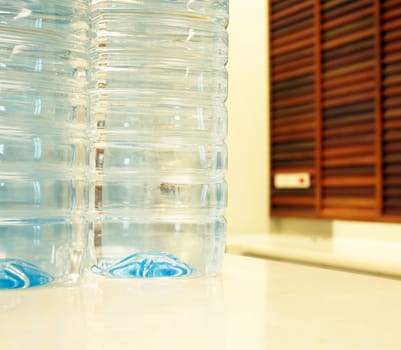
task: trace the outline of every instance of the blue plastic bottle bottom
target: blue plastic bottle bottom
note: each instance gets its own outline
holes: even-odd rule
[[[110,264],[103,260],[99,265],[92,266],[91,270],[96,273],[111,277],[130,278],[145,278],[168,277],[181,277],[188,276],[196,270],[180,260],[172,254],[160,252],[150,252],[146,253],[136,253],[128,256],[120,261]]]
[[[44,285],[54,280],[52,276],[45,272],[41,270],[36,266],[34,265],[19,259],[0,259],[0,289],[9,289],[26,288]]]

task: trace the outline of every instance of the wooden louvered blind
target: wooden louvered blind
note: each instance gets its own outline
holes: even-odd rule
[[[383,125],[382,129],[383,149],[383,209],[384,215],[397,217],[401,215],[401,1],[396,1],[386,0],[382,2],[381,22],[382,48],[381,54],[382,64],[382,107]]]
[[[270,81],[271,89],[270,102],[271,129],[271,215],[276,216],[338,218],[401,222],[401,0],[271,0],[269,5],[270,29]],[[275,180],[279,176],[292,174],[308,175],[308,186],[277,186]]]
[[[312,177],[312,184],[310,188],[301,190],[277,190],[273,188],[271,200],[273,208],[280,208],[281,213],[291,212],[294,207],[303,214],[314,212],[315,203],[315,158],[316,84],[315,68],[316,52],[314,5],[312,0],[272,1],[271,12],[271,101],[272,118],[271,123],[271,145],[272,174],[283,172],[302,171],[310,173]]]

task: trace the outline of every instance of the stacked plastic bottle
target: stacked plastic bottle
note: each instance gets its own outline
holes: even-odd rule
[[[228,0],[140,0],[136,1],[116,0],[97,0],[92,2],[93,39],[91,53],[92,60],[91,101],[93,117],[97,120],[98,134],[96,149],[96,220],[94,234],[95,261],[92,270],[107,276],[124,277],[200,276],[217,274],[220,270],[225,243],[226,224],[223,213],[226,207],[227,188],[225,179],[227,153],[224,141],[227,125],[227,112],[224,104],[227,92],[227,42]]]
[[[89,3],[85,0],[20,0],[10,1],[0,0],[0,289],[24,288],[73,280],[80,275],[87,238],[88,226],[86,217],[88,206],[88,190],[87,177],[89,153],[86,130],[89,125],[87,103],[88,37]]]

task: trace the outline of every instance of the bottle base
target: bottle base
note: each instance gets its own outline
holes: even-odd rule
[[[165,252],[150,252],[146,253],[135,253],[128,256],[119,261],[111,263],[105,259],[102,260],[99,265],[93,265],[91,269],[93,272],[110,277],[129,278],[149,278],[172,277],[182,277],[189,276],[196,271],[193,267],[182,261],[173,255]]]
[[[5,289],[11,289],[28,288],[32,287],[41,286],[51,283],[54,279],[51,275],[43,271],[36,266],[25,261],[18,259],[0,259],[0,290]]]

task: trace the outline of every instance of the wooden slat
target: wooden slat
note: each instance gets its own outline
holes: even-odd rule
[[[401,107],[401,96],[396,97],[386,98],[383,103],[383,108],[388,109],[396,107]]]
[[[306,131],[311,130],[314,126],[315,121],[313,120],[309,123],[301,123],[285,125],[277,127],[274,127],[273,130],[274,135],[286,134],[291,133],[302,131]]]
[[[271,90],[272,100],[275,101],[284,98],[299,96],[299,95],[311,93],[314,89],[314,87],[311,83],[310,85],[305,85],[294,89],[280,90]]]
[[[354,72],[354,73],[330,78],[328,79],[324,79],[323,83],[323,87],[325,90],[336,87],[345,85],[349,83],[361,82],[373,79],[374,77],[374,72],[373,70],[369,68],[370,69],[362,69]]]
[[[401,74],[401,61],[397,62],[396,62],[389,64],[384,65],[383,74],[384,77],[392,75],[396,75]]]
[[[313,75],[312,74],[308,74],[302,76],[282,81],[273,82],[272,86],[272,90],[276,91],[280,91],[297,90],[298,92],[298,88],[304,87],[306,85],[313,85],[314,83]]]
[[[315,144],[314,140],[309,140],[307,141],[296,142],[272,144],[272,149],[273,153],[275,152],[294,151],[303,150],[307,150],[312,151],[313,154],[313,150],[315,146]]]
[[[311,125],[313,125],[315,121],[315,115],[313,114],[302,114],[298,115],[297,114],[283,118],[275,119],[272,120],[272,125],[271,123],[272,128],[276,128],[282,126],[286,126],[290,127],[295,124],[300,123],[311,123]]]
[[[286,160],[290,161],[295,160],[307,160],[313,159],[313,154],[314,153],[309,150],[305,150],[307,151],[287,152],[289,153],[277,152],[273,153],[273,160],[276,161]]]
[[[290,205],[295,206],[295,207],[300,205],[303,206],[313,206],[314,204],[314,196],[301,196],[303,197],[297,196],[272,196],[272,203],[275,205]]]
[[[275,101],[273,101],[273,106],[274,108],[278,108],[286,106],[292,106],[307,103],[312,103],[314,100],[315,95],[313,94],[308,94],[304,95],[298,96],[282,99],[279,99]]]
[[[312,154],[315,147],[315,143],[314,140],[308,140],[306,141],[299,141],[283,143],[273,143],[272,146],[272,153],[273,155],[278,152],[294,152],[299,151],[306,150]]]
[[[274,55],[278,55],[287,53],[292,52],[296,50],[299,50],[312,45],[314,37],[310,37],[296,42],[294,42],[285,46],[275,47],[274,44],[271,48],[271,53]]]
[[[385,44],[392,41],[399,40],[401,37],[401,31],[399,30],[394,30],[392,31],[385,31],[382,35],[382,40],[384,44]]]
[[[335,138],[348,135],[354,135],[358,133],[371,133],[373,134],[375,130],[375,127],[373,123],[365,123],[361,124],[353,124],[345,126],[327,128],[323,130],[323,137],[326,139],[330,137],[334,137]]]
[[[300,160],[296,159],[295,160],[289,161],[288,160],[282,161],[272,161],[272,165],[274,168],[291,169],[299,169],[305,167],[309,167],[314,165],[314,159],[304,159]]]
[[[401,198],[399,194],[396,196],[385,196],[384,199],[384,212],[387,212],[392,211],[394,214],[396,210],[397,212],[398,210],[398,216],[400,219],[401,209]],[[390,188],[394,191],[395,192],[394,188]]]
[[[385,119],[401,118],[401,108],[397,108],[399,109],[392,109],[384,110],[383,114]]]
[[[383,125],[385,129],[401,129],[401,115],[399,119],[394,119],[384,120],[384,121]]]
[[[307,114],[315,112],[315,108],[314,104],[305,104],[300,107],[294,108],[282,108],[278,110],[273,110],[273,118],[287,117],[292,116],[297,113],[302,114]]]
[[[399,223],[401,222],[401,213],[399,209],[392,210],[390,209],[384,208],[384,212],[382,217],[380,218],[380,222]]]
[[[351,156],[367,154],[374,154],[375,152],[375,148],[373,144],[368,144],[366,145],[355,145],[352,147],[341,147],[343,146],[329,148],[323,150],[323,159],[327,159]]]
[[[360,165],[358,166],[346,167],[324,168],[323,171],[325,177],[347,176],[355,176],[359,175],[364,176],[373,176],[375,175],[375,171],[374,167],[370,166],[364,166]],[[326,187],[325,192],[327,189]]]
[[[358,62],[351,65],[344,66],[340,68],[331,70],[329,71],[325,71],[323,74],[324,79],[334,78],[335,77],[347,75],[367,69],[371,69],[374,67],[374,63],[373,59],[368,61]]]
[[[323,11],[327,11],[335,7],[341,6],[348,2],[350,2],[350,0],[326,0],[322,1],[322,9]]]
[[[338,107],[333,107],[326,109],[322,110],[325,118],[336,117],[340,117],[345,115],[349,115],[364,114],[370,112],[374,112],[374,102],[370,99],[365,101],[349,105]]]
[[[356,94],[351,94],[339,97],[330,98],[326,98],[326,96],[323,100],[323,105],[325,108],[329,108],[337,106],[347,105],[348,104],[352,104],[368,100],[374,98],[374,92],[372,91],[367,91],[362,93]]]
[[[344,114],[337,116],[334,118],[326,118],[323,122],[324,129],[325,128],[333,128],[342,126],[344,127],[355,124],[372,123],[374,122],[374,116],[373,111],[369,111],[365,113],[358,112],[360,113],[354,114]]]
[[[324,50],[322,53],[323,60],[324,62],[353,54],[357,53],[361,51],[370,50],[373,48],[374,43],[373,38],[364,38],[360,40],[347,44],[327,50]]]
[[[306,74],[313,73],[314,69],[312,65],[308,65],[304,66],[299,66],[298,68],[277,74],[273,72],[272,76],[273,82],[278,81],[284,80],[301,76]]]
[[[396,62],[401,61],[401,49],[400,51],[390,52],[392,53],[385,54],[383,58],[383,62],[386,64],[388,64]]]
[[[350,187],[371,186],[375,186],[376,182],[375,177],[373,176],[348,176],[346,177],[327,177],[323,178],[323,185],[329,187]]]
[[[384,184],[387,186],[393,186],[398,185],[396,186],[401,186],[401,177],[399,176],[388,176],[384,178]]]
[[[315,173],[315,167],[313,166],[302,166],[298,167],[276,167],[276,168],[271,170],[271,172],[272,176],[282,173],[297,173],[302,172],[309,173],[312,177]]]
[[[299,30],[294,33],[291,33],[276,39],[273,39],[272,42],[273,48],[276,48],[289,45],[290,44],[297,41],[300,41],[313,35],[313,28],[309,27],[306,27],[305,29]]]
[[[401,155],[401,139],[399,140],[394,141],[396,142],[390,142],[384,143],[383,148],[384,152],[387,153],[393,152],[400,153]],[[399,169],[400,171],[400,175],[401,173],[401,163]],[[400,124],[401,126],[401,120],[399,120]]]
[[[341,26],[336,27],[323,31],[323,41],[327,41],[332,40],[339,37],[369,28],[373,27],[373,18],[372,13],[368,15],[363,17],[362,17],[357,20],[347,23]]]
[[[373,220],[377,218],[377,214],[375,209],[368,209],[349,207],[351,208],[342,208],[340,207],[336,208],[330,207],[326,207],[328,208],[323,208],[321,212],[323,217],[341,219],[365,220]]]
[[[342,198],[345,197],[363,197],[367,198],[376,196],[375,195],[375,188],[371,186],[366,186],[368,187],[347,187],[343,188],[333,187],[325,188],[323,196],[327,198],[330,197]]]
[[[272,1],[271,12],[274,13],[275,13],[280,11],[291,6],[293,6],[305,0],[274,0]]]
[[[381,17],[383,22],[389,21],[389,20],[401,17],[401,2],[399,6],[394,8],[390,11],[383,11]],[[381,1],[384,2],[386,1]]]
[[[384,163],[389,164],[393,164],[393,163],[397,164],[401,163],[401,153],[389,153],[384,156]],[[401,180],[401,177],[400,178]]]
[[[398,40],[393,40],[395,41],[390,41],[387,43],[383,45],[382,51],[386,54],[390,53],[394,51],[397,51],[401,49],[401,42]]]
[[[381,2],[381,7],[384,12],[386,11],[393,10],[395,8],[399,8],[397,7],[401,6],[401,0],[386,0]]]
[[[353,197],[343,198],[332,197],[328,198],[323,198],[323,203],[324,207],[334,207],[345,208],[349,207],[354,208],[367,208],[374,209],[376,206],[376,201],[374,197],[369,198],[363,197]]]
[[[291,63],[297,60],[312,56],[313,56],[314,52],[313,51],[313,47],[306,47],[306,48],[292,52],[284,54],[271,56],[270,60],[273,65],[278,65],[287,63]]]
[[[273,21],[271,27],[272,33],[276,35],[271,38],[277,38],[277,31],[278,32],[280,32],[280,29],[287,28],[297,24],[303,23],[307,25],[306,26],[310,27],[309,22],[310,24],[310,19],[313,19],[313,11],[312,7],[309,7],[290,16],[285,17],[279,20]]]
[[[305,189],[277,189],[273,187],[271,190],[271,195],[276,197],[281,196],[289,196],[298,197],[300,201],[302,196],[313,196],[315,193],[315,189],[312,184],[311,188]],[[272,177],[272,182],[274,182],[274,177]]]
[[[273,135],[272,137],[272,141],[275,142],[287,142],[301,140],[305,140],[314,139],[314,130],[306,130],[308,131],[294,133],[283,135]]]
[[[278,207],[272,207],[271,211],[271,215],[276,217],[289,218],[299,217],[302,218],[316,218],[316,214],[314,210],[314,207],[307,207],[305,208],[301,207],[297,207],[295,211],[294,212],[294,208]]]
[[[396,17],[396,18],[389,20],[385,21],[382,26],[382,30],[387,31],[395,30],[393,31],[400,30],[401,28],[401,17]]]
[[[385,142],[396,141],[401,139],[401,130],[394,129],[396,130],[385,130],[383,134],[383,139]]]
[[[293,23],[291,25],[287,25],[279,28],[272,32],[271,33],[271,39],[275,39],[288,34],[295,31],[303,29],[303,28],[313,26],[314,20],[312,16],[311,18],[309,18],[299,22]]]
[[[386,212],[387,210],[396,209],[396,207],[399,211],[401,208],[401,186],[399,185],[396,185],[392,186],[386,186],[384,192],[384,211]],[[388,192],[391,194],[387,195],[387,193]]]
[[[327,90],[323,92],[324,99],[328,99],[341,97],[346,96],[352,94],[356,94],[361,93],[364,91],[371,91],[375,88],[376,84],[373,80],[368,80],[362,83],[349,84],[330,89]]]
[[[347,145],[349,146],[365,144],[370,144],[374,142],[374,137],[375,137],[374,133],[364,133],[360,134],[355,134],[351,137],[352,136],[340,136],[335,138],[325,139],[323,142],[323,146],[326,147],[335,147],[341,145]]]
[[[372,167],[375,163],[375,154],[372,154],[368,155],[358,155],[354,157],[346,157],[331,159],[324,159],[322,163],[324,167],[342,167],[358,165],[372,165]]]
[[[284,63],[285,64],[272,64],[272,71],[274,74],[281,73],[288,71],[293,70],[299,67],[300,66],[308,66],[313,65],[315,58],[312,56],[311,56],[299,59]]]
[[[384,87],[383,91],[383,95],[386,96],[395,96],[400,95],[401,97],[401,85],[397,85],[399,86],[394,86]]]
[[[399,198],[386,198],[384,202],[384,204],[386,208],[390,208],[393,210],[398,209],[400,214],[401,214],[401,199]]]
[[[324,21],[328,21],[332,19],[340,17],[345,15],[348,13],[358,11],[370,5],[372,1],[368,0],[356,0],[358,1],[352,0],[354,1],[348,1],[341,4],[336,5],[336,6],[331,8],[323,7],[323,12],[322,16]]]
[[[373,9],[372,6],[367,6],[359,11],[353,12],[348,13],[344,15],[325,22],[323,24],[323,28],[325,31],[332,28],[340,26],[346,23],[355,21],[367,15],[372,13]]]
[[[343,56],[340,56],[335,59],[327,60],[323,63],[323,67],[326,71],[333,68],[337,68],[342,67],[345,65],[351,65],[356,62],[359,62],[367,60],[372,60],[374,57],[374,52],[373,47],[371,48],[359,51],[355,53]]]
[[[371,28],[369,28],[364,30],[355,32],[341,37],[323,42],[323,49],[325,50],[330,49],[362,39],[370,37],[374,35],[374,30]]]
[[[390,198],[392,197],[401,198],[401,186],[386,186],[384,189],[384,194],[385,198]]]
[[[288,17],[289,16],[295,13],[297,13],[309,7],[312,7],[312,2],[307,0],[305,0],[301,2],[300,3],[293,6],[286,7],[286,8],[271,15],[271,21],[274,22],[282,18]]]

